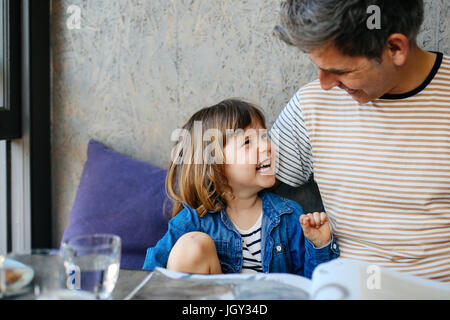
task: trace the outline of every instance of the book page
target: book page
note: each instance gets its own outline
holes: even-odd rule
[[[170,271],[162,268],[156,268],[143,283],[128,296],[125,300],[157,299],[168,300],[172,299],[181,300],[197,299],[200,300],[218,299],[237,300],[281,300],[285,299],[294,300],[305,300],[310,298],[311,280],[296,275],[276,273],[268,274],[234,274],[212,275],[196,275]]]

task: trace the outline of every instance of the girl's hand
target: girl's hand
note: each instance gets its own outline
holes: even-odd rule
[[[313,213],[305,214],[301,215],[299,220],[305,236],[308,239],[313,243],[316,248],[320,248],[326,245],[331,239],[331,233],[330,224],[327,216],[325,212],[315,212]]]

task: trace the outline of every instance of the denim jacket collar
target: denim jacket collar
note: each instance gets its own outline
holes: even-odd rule
[[[286,213],[291,213],[294,209],[286,203],[288,202],[284,199],[280,200],[280,198],[272,196],[274,195],[263,190],[259,194],[262,200],[262,204],[264,215],[264,219],[269,219],[270,225],[275,226],[280,222],[280,216]],[[222,221],[227,228],[233,231],[237,232],[231,220],[226,212],[224,205],[220,213]]]
[[[293,208],[288,204],[287,200],[283,198],[277,197],[273,194],[262,190],[259,194],[262,199],[264,213],[270,220],[274,221],[278,221],[283,214],[293,212]]]

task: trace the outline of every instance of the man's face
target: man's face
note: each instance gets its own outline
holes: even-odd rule
[[[380,97],[395,88],[398,75],[394,66],[384,50],[381,64],[377,61],[363,57],[354,57],[346,55],[342,53],[332,45],[325,45],[310,52],[309,55],[311,59],[317,66],[321,85],[324,90],[328,90],[336,86],[346,91],[355,100],[360,103],[366,103]]]

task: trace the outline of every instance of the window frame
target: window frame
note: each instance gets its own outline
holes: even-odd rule
[[[13,72],[8,73],[15,78],[5,94],[9,94],[20,102],[10,106],[10,110],[3,110],[0,114],[1,121],[9,121],[13,115],[19,118],[20,132],[6,131],[4,126],[0,126],[0,157],[0,174],[0,199],[4,200],[3,206],[0,206],[0,220],[3,224],[0,228],[0,251],[6,252],[27,250],[34,248],[52,248],[51,174],[50,151],[50,9],[51,0],[0,0],[11,5],[8,12],[14,12],[15,32],[13,47],[10,40],[10,49],[16,48],[9,61],[14,61]]]
[[[4,92],[4,97],[0,111],[0,140],[5,139],[13,139],[20,138],[22,134],[21,111],[21,20],[21,1],[13,0],[1,0],[3,3],[4,12],[0,13],[3,14],[3,61],[4,70],[3,74]]]
[[[52,248],[53,235],[52,226],[51,183],[51,102],[50,93],[51,89],[50,46],[50,7],[51,0],[22,0],[22,38],[22,60],[22,112],[28,112],[29,122],[29,145],[24,154],[29,166],[29,178],[26,177],[25,183],[29,183],[30,223],[31,234],[30,239],[32,248]]]

